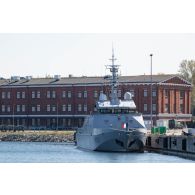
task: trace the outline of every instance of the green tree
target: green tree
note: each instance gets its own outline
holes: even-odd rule
[[[180,65],[179,68],[179,73],[181,77],[188,81],[192,84],[192,103],[191,107],[192,105],[193,116],[195,113],[195,60],[183,60]]]

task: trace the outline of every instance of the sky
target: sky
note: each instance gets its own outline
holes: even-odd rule
[[[182,60],[186,59],[188,60],[195,59],[195,33],[181,34],[183,33],[173,34],[166,33],[164,34],[152,34],[142,33],[138,34],[128,33],[115,34],[103,33],[96,34],[80,33],[64,33],[46,34],[36,33],[32,34],[24,33],[0,33],[0,66],[1,68],[0,77],[9,78],[12,76],[23,76],[44,77],[47,75],[60,75],[64,78],[70,74],[74,76],[102,76],[108,73],[105,69],[105,65],[110,64],[110,60],[112,53],[112,43],[114,47],[115,56],[117,59],[116,63],[120,65],[120,71],[121,75],[137,75],[150,74],[150,54],[153,53],[153,74],[163,73],[168,74],[174,74],[178,72],[179,66]]]

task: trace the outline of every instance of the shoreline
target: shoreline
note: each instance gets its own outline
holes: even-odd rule
[[[61,142],[74,143],[74,135],[75,131],[21,131],[13,132],[7,131],[9,132],[0,132],[0,142],[39,142]]]

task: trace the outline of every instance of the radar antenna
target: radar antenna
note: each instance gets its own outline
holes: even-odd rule
[[[106,68],[109,69],[112,75],[109,80],[110,80],[111,88],[111,104],[116,105],[114,104],[119,104],[118,93],[117,94],[118,80],[118,74],[119,66],[121,65],[116,65],[115,62],[117,60],[114,55],[114,49],[112,44],[112,58],[110,59],[112,63],[111,65],[106,65]]]

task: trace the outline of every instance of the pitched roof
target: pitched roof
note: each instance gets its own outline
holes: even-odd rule
[[[81,84],[98,84],[107,83],[108,81],[109,80],[105,80],[104,77],[101,77],[96,76],[92,77],[62,77],[61,79],[57,80],[54,78],[33,78],[29,80],[22,78],[18,81],[16,81],[8,79],[1,79],[0,81],[0,85],[3,86],[22,86],[41,85],[62,85]],[[150,83],[151,80],[151,76],[149,75],[139,75],[137,76],[120,76],[119,78],[119,82],[124,83]],[[153,83],[161,83],[165,81],[167,82],[170,79],[177,77],[182,80],[183,80],[185,84],[189,85],[191,84],[187,81],[186,81],[177,75],[172,75],[153,75],[152,77]]]

